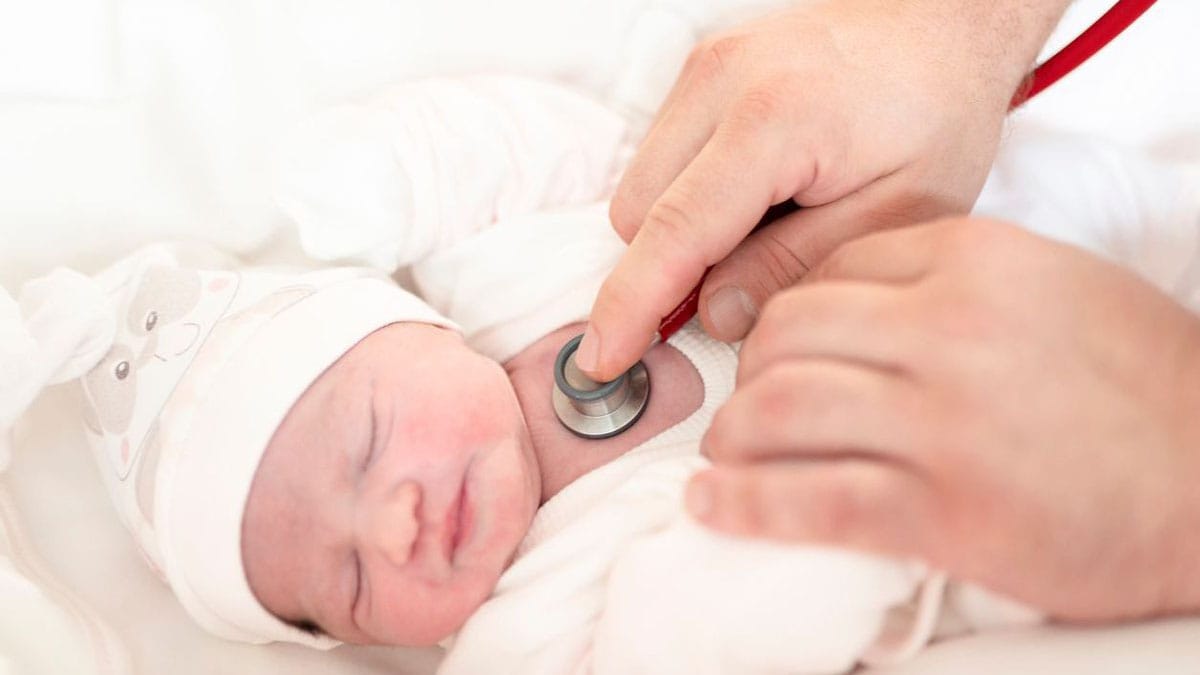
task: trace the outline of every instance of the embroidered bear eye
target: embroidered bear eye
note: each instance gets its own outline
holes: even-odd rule
[[[128,377],[130,370],[130,365],[128,361],[122,361],[117,363],[114,369],[114,375],[119,380],[123,380]]]
[[[150,311],[147,315],[144,323],[145,329],[148,333],[153,330],[157,324],[158,319],[158,315],[156,311]]]

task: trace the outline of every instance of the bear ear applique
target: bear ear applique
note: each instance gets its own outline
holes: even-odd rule
[[[202,291],[201,276],[196,270],[156,266],[147,269],[126,314],[126,327],[133,336],[146,336],[154,332],[157,328],[175,323],[187,316],[199,303]]]
[[[87,409],[84,422],[97,433],[118,435],[126,432],[131,422],[137,395],[138,365],[131,349],[122,343],[113,346],[102,360],[81,380]]]
[[[114,345],[100,363],[82,378],[85,402],[84,423],[94,434],[105,465],[111,467],[120,481],[126,480],[143,450],[153,439],[151,435],[161,411],[196,356],[213,327],[227,311],[239,286],[239,275],[231,272],[207,272],[161,264],[156,261],[140,270],[133,280],[117,286],[118,333]]]

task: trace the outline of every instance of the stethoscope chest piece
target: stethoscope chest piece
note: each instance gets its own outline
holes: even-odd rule
[[[579,436],[592,439],[600,439],[617,435],[632,426],[646,409],[650,387],[648,372],[641,361],[612,382],[599,383],[590,379],[575,366],[573,357],[582,338],[581,334],[568,342],[559,352],[554,367],[555,386],[551,396],[557,417],[566,428]]]

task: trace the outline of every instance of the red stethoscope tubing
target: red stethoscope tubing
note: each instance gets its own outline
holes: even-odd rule
[[[1113,7],[1077,38],[1034,70],[1025,88],[1013,99],[1010,109],[1015,109],[1047,89],[1088,60],[1122,33],[1149,9],[1158,0],[1119,0]],[[707,270],[696,286],[676,308],[662,320],[657,332],[658,340],[665,341],[697,313],[700,290],[707,275]]]
[[[1032,75],[1031,82],[1022,99],[1014,100],[1014,108],[1037,95],[1083,64],[1122,33],[1155,4],[1156,0],[1121,0],[1078,37],[1045,62],[1036,68]]]

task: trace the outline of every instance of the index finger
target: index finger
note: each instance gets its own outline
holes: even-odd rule
[[[777,189],[782,165],[781,148],[786,145],[771,122],[752,124],[728,122],[722,124],[690,165],[677,178],[653,206],[624,256],[604,283],[595,302],[587,330],[576,357],[578,366],[596,380],[610,381],[635,363],[649,346],[659,322],[692,290],[708,267],[723,259],[753,228],[772,203],[786,199],[795,191]]]

